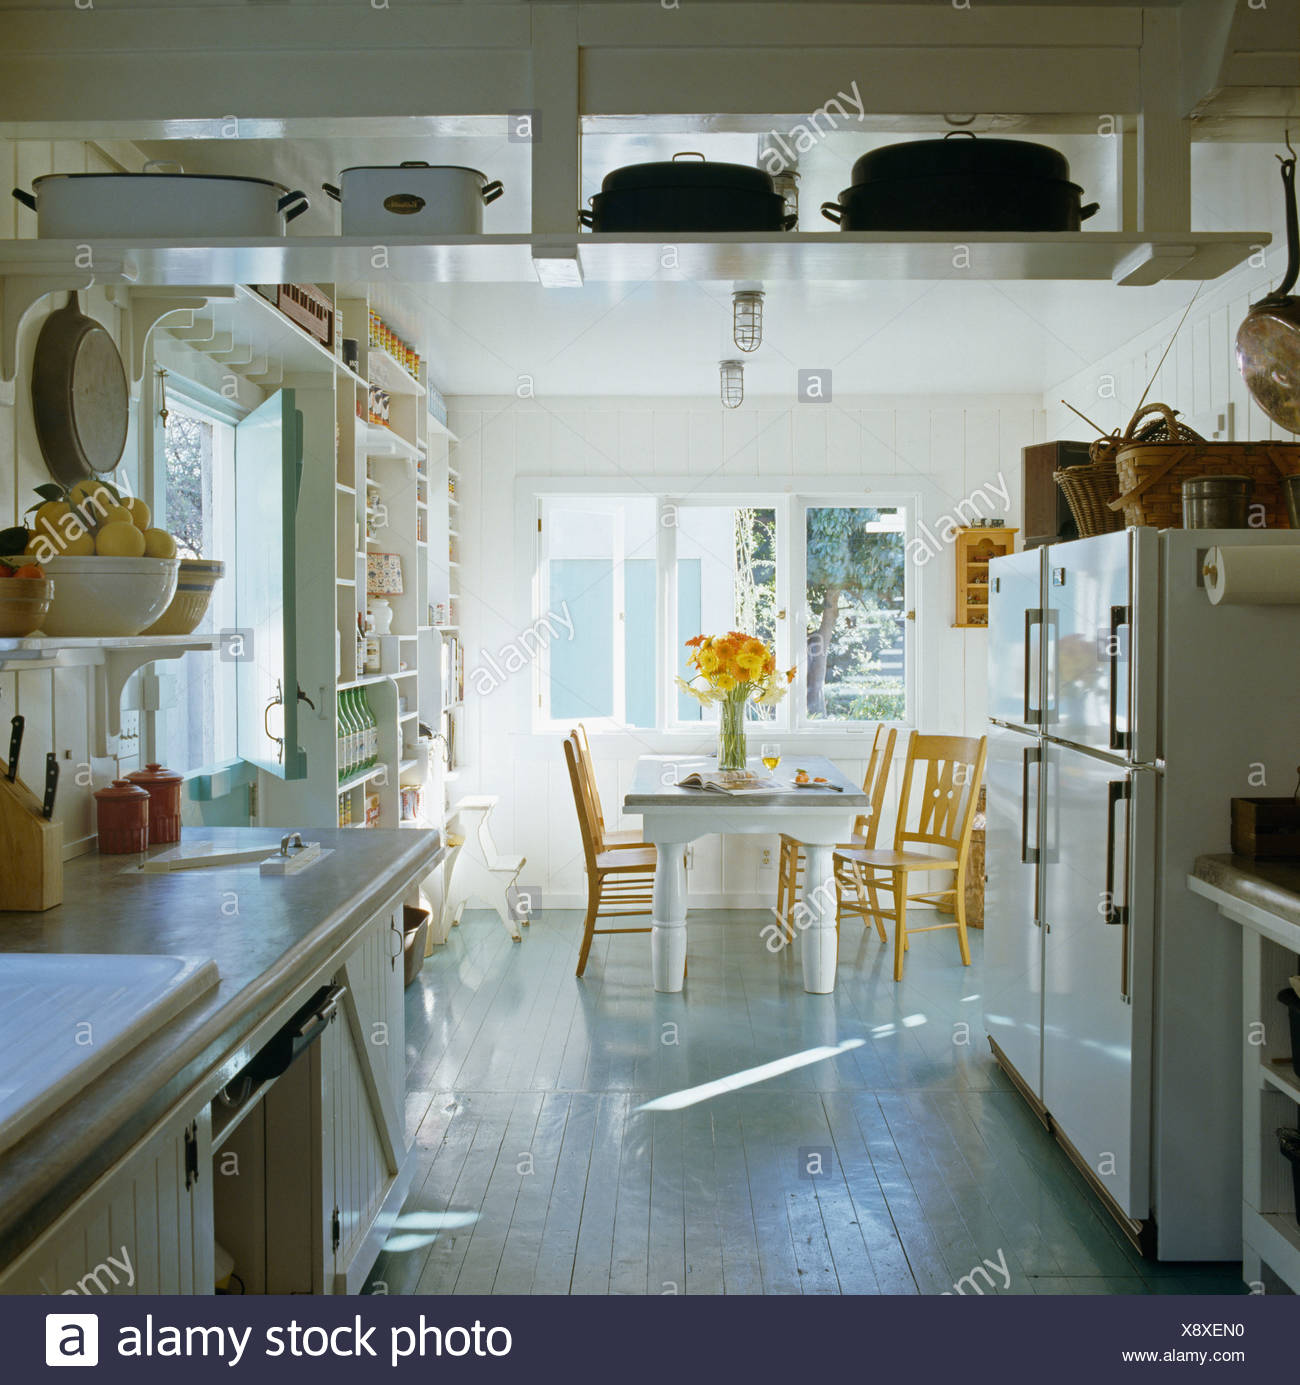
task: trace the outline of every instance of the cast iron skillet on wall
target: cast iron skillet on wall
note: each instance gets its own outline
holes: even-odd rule
[[[630,165],[612,171],[603,178],[601,191],[590,198],[591,209],[578,212],[582,225],[598,232],[715,232],[738,231],[768,232],[792,229],[796,218],[786,214],[783,196],[776,192],[770,174],[754,166],[705,160],[700,153],[679,153],[671,160]]]
[[[51,313],[42,327],[35,348],[32,378],[32,399],[37,439],[50,473],[59,482],[68,486],[116,468],[126,443],[129,414],[129,391],[120,355],[110,333],[95,320],[81,313],[77,293],[71,292],[64,307]]]
[[[1289,159],[1279,159],[1284,190],[1288,261],[1283,280],[1274,291],[1251,306],[1236,335],[1236,355],[1239,369],[1248,389],[1262,410],[1275,422],[1292,433],[1300,433],[1300,297],[1290,294],[1300,272],[1300,228],[1298,224],[1295,181],[1297,159],[1288,139]]]
[[[822,203],[823,216],[848,231],[1079,231],[1082,222],[1098,210],[1098,203],[1081,205],[1082,189],[1070,180],[1067,158],[1048,146],[1026,141],[977,137],[970,131],[953,131],[941,138],[891,144],[862,155],[852,167],[852,185],[841,193],[838,202]]]

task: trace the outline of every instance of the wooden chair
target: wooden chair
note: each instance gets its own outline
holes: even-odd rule
[[[633,848],[642,848],[646,846],[641,832],[634,830],[610,832],[606,830],[602,806],[597,785],[588,735],[584,725],[580,723],[571,734],[576,738],[592,804],[604,850],[615,850]]]
[[[649,915],[651,911],[656,853],[654,845],[624,846],[620,849],[609,849],[604,841],[600,820],[584,766],[581,738],[575,731],[563,743],[577,811],[586,865],[588,901],[576,976],[583,976],[594,934],[600,933],[649,933],[650,927],[595,928],[598,919]]]
[[[909,737],[893,849],[841,849],[836,851],[837,877],[844,877],[843,911],[860,915],[866,925],[873,919],[883,941],[886,937],[884,919],[894,922],[894,980],[901,980],[910,933],[956,928],[963,965],[970,965],[965,908],[965,881],[973,823],[985,764],[986,738],[921,735],[914,730]],[[952,922],[914,928],[907,923],[908,902],[927,902],[944,906],[954,915]],[[954,872],[954,884],[946,890],[908,892],[911,875],[938,870]],[[914,801],[914,780],[923,773],[923,783],[916,791],[915,825],[909,825],[909,813]],[[893,910],[883,907],[878,895],[887,891],[892,899]]]
[[[846,848],[870,848],[875,846],[881,820],[883,802],[893,758],[897,731],[880,722],[876,728],[863,783],[863,792],[871,799],[867,811],[856,817],[849,842],[840,844]],[[803,846],[794,838],[784,833],[780,836],[780,852],[778,868],[778,895],[776,913],[788,936],[793,939],[795,930],[789,917],[798,897],[799,886],[803,873]],[[842,868],[836,860],[837,886],[843,883],[838,880]]]

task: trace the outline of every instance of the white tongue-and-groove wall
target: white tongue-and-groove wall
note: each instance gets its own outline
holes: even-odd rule
[[[802,480],[831,483],[844,495],[905,494],[918,497],[921,518],[934,527],[957,501],[1002,475],[1010,489],[1009,522],[1019,524],[1021,447],[1044,438],[1041,399],[1015,395],[1002,397],[846,397],[830,406],[760,398],[727,412],[715,398],[579,398],[519,400],[508,397],[459,397],[450,401],[449,425],[462,441],[453,453],[460,472],[461,621],[466,649],[466,705],[459,756],[470,768],[451,796],[473,791],[499,795],[493,826],[501,849],[528,857],[520,882],[541,887],[544,907],[574,906],[585,899],[581,845],[559,732],[533,732],[531,669],[523,669],[484,697],[471,695],[473,669],[486,651],[500,650],[534,619],[530,591],[535,547],[519,529],[519,504],[550,477],[591,477],[595,485],[633,476],[657,489],[708,494],[708,477],[753,479],[753,494],[798,492]],[[981,733],[985,706],[986,632],[953,629],[953,551],[947,547],[917,571],[919,726],[931,732]],[[773,901],[776,875],[758,865],[767,838],[735,837],[697,841],[691,878],[692,902],[699,906],[760,907]],[[640,819],[623,820],[618,808],[639,753],[709,748],[710,733],[688,746],[639,732],[595,738],[593,749],[607,826],[637,827]],[[861,776],[869,749],[867,738],[801,737],[805,750],[833,754],[849,775]]]
[[[0,726],[5,727],[4,752],[7,756],[9,720],[20,712],[26,723],[20,769],[27,784],[40,787],[46,751],[55,750],[62,771],[54,816],[62,823],[65,854],[92,847],[95,830],[91,781],[91,683],[85,670],[0,673]],[[13,406],[0,406],[0,528],[19,523],[26,508],[38,498],[32,488],[51,479],[36,441],[29,392],[35,343],[47,312],[44,306],[30,316],[19,339],[16,398]],[[6,194],[11,187],[30,189],[33,179],[48,173],[112,172],[117,167],[90,144],[79,141],[0,140],[0,240],[34,235],[33,218]],[[81,309],[119,336],[118,311],[100,289],[81,294]],[[135,485],[136,428],[133,420],[124,455],[124,472]],[[109,782],[116,767],[110,759],[93,763],[94,788]],[[121,762],[123,770],[135,768],[133,753]],[[62,305],[57,294],[45,302],[49,310]]]

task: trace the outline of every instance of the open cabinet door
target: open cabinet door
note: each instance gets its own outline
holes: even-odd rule
[[[284,780],[306,777],[305,756],[298,741],[295,562],[296,558],[295,521],[302,462],[302,416],[295,407],[293,390],[280,390],[236,426],[236,624],[243,633],[243,646],[237,667],[239,757]]]

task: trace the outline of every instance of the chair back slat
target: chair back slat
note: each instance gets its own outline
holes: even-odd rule
[[[856,818],[853,830],[854,836],[863,838],[868,849],[875,846],[881,822],[883,805],[894,756],[897,731],[882,722],[877,725],[862,787],[870,802],[868,810]]]
[[[583,765],[580,741],[575,732],[564,740],[565,756],[571,782],[584,850],[589,871],[594,868],[602,847],[603,838],[592,806],[586,773]]]
[[[603,810],[595,775],[594,764],[588,733],[584,724],[579,722],[573,733],[587,779],[589,795],[594,811],[594,818],[603,850],[603,842],[606,826]]]
[[[986,738],[922,735],[914,731],[909,736],[895,837],[895,850],[905,850],[908,846],[929,845],[959,853],[971,833],[986,754]]]

